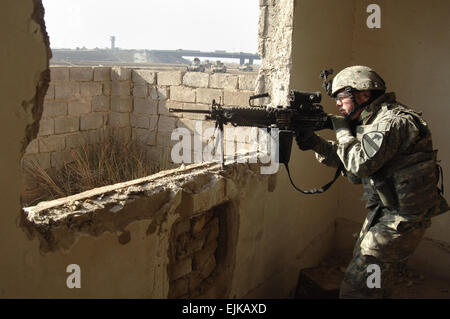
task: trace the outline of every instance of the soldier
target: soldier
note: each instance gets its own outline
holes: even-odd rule
[[[438,184],[440,168],[436,160],[437,151],[433,150],[430,129],[420,114],[397,102],[394,93],[385,93],[386,87],[382,78],[371,69],[365,66],[353,66],[344,69],[333,78],[331,93],[342,116],[330,116],[336,134],[337,142],[327,141],[311,132],[308,136],[296,136],[297,144],[301,150],[311,149],[315,151],[317,159],[325,165],[337,167],[341,164],[344,173],[352,183],[363,184],[364,190],[362,199],[367,201],[368,213],[353,251],[353,257],[347,268],[340,290],[340,298],[379,298],[390,297],[394,281],[394,270],[400,263],[404,263],[417,247],[426,230],[431,224],[430,218],[450,210],[446,200],[441,196],[442,188],[438,189]],[[368,277],[371,273],[369,265],[379,265],[381,286],[368,285]]]

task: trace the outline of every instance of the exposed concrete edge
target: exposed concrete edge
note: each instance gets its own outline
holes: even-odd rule
[[[39,79],[36,85],[36,92],[34,96],[31,100],[22,102],[23,108],[27,111],[31,106],[31,123],[28,124],[26,128],[25,137],[22,141],[21,150],[22,155],[28,145],[37,135],[39,128],[39,123],[42,115],[44,99],[48,89],[50,80],[50,74],[49,61],[52,56],[52,53],[50,47],[49,38],[46,29],[44,17],[45,11],[41,0],[33,0],[34,9],[31,18],[40,28],[40,34],[46,50],[46,65],[44,70],[39,75]]]
[[[121,183],[100,187],[74,195],[53,200],[41,202],[35,206],[27,207],[23,208],[23,211],[29,216],[35,216],[44,211],[71,203],[72,204],[78,201],[83,201],[87,199],[112,193],[134,186],[142,185],[148,183],[164,178],[177,177],[181,179],[192,172],[198,170],[210,168],[212,170],[218,169],[221,165],[211,162],[206,163],[194,164],[185,167],[184,169],[177,168],[169,170],[162,171],[152,175],[137,179]]]
[[[127,182],[99,188],[76,195],[40,204],[36,206],[23,209],[23,227],[31,239],[37,234],[41,244],[40,248],[44,252],[53,251],[58,249],[69,250],[81,235],[99,236],[105,232],[120,234],[125,231],[125,227],[132,222],[143,220],[151,220],[147,234],[154,233],[163,223],[170,212],[182,216],[193,216],[225,202],[238,199],[239,195],[240,184],[248,183],[248,174],[255,175],[259,174],[259,165],[246,163],[228,163],[222,171],[219,163],[206,163],[189,165],[184,169],[176,169],[165,171],[143,178]]]

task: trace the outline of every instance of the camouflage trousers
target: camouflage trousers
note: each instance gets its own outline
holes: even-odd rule
[[[340,298],[390,298],[393,286],[395,283],[395,270],[400,263],[404,263],[417,247],[424,234],[426,229],[431,225],[430,219],[426,213],[414,215],[400,215],[396,211],[377,205],[370,210],[364,223],[353,251],[353,257],[348,266],[342,283],[340,289]],[[379,271],[379,279],[378,284],[374,285],[372,273],[376,275],[375,271]]]

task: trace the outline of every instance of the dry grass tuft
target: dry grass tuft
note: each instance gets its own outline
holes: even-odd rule
[[[26,181],[35,186],[25,190],[22,195],[23,206],[32,206],[43,200],[50,200],[68,196],[99,187],[127,181],[150,175],[164,169],[165,160],[161,159],[157,164],[151,163],[144,147],[134,140],[125,142],[113,136],[102,137],[100,143],[94,144],[85,144],[79,148],[71,151],[71,162],[65,162],[61,169],[44,170],[37,161],[30,160],[22,163]]]

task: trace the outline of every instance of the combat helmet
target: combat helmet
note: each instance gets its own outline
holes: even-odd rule
[[[366,66],[352,66],[346,68],[341,71],[333,78],[332,85],[331,96],[335,97],[337,93],[344,88],[360,91],[367,90],[374,90],[385,91],[386,88],[384,80],[374,71],[370,68]]]

